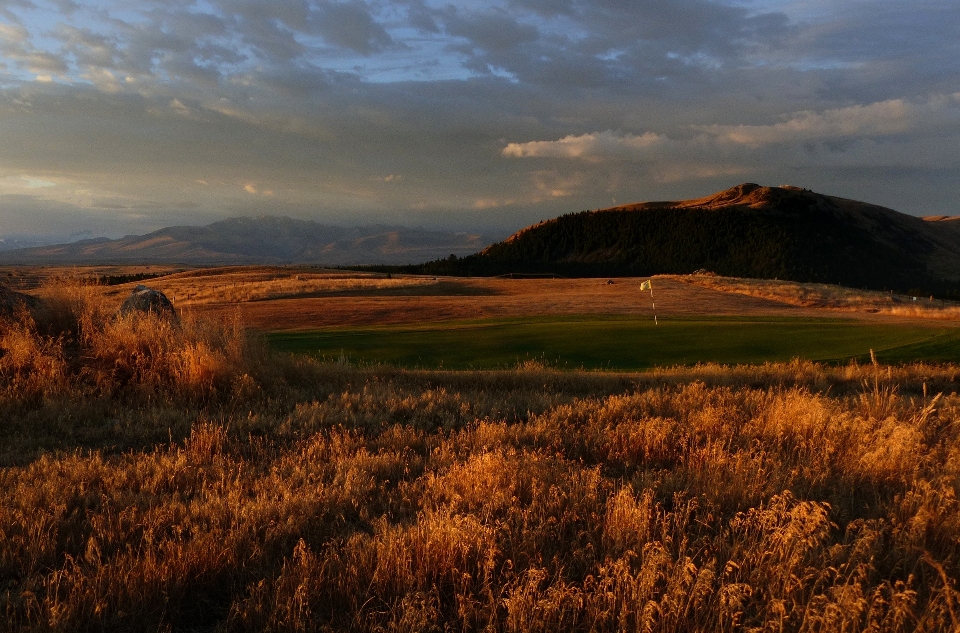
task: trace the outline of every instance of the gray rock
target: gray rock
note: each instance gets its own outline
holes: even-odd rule
[[[176,320],[177,316],[172,302],[161,292],[142,285],[137,285],[121,306],[119,315],[123,316],[134,313],[152,313],[161,317]]]

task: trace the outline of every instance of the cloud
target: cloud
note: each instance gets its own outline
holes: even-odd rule
[[[897,134],[907,131],[914,124],[915,108],[901,98],[872,104],[852,106],[818,112],[806,111],[792,114],[788,120],[770,125],[723,125],[705,126],[701,128],[704,132],[721,140],[737,144],[752,145],[792,142],[808,142],[855,137],[878,136]]]
[[[765,125],[716,125],[699,127],[703,132],[721,141],[752,146],[797,142],[804,143],[841,140],[854,138],[861,139],[890,136],[939,128],[955,128],[960,122],[960,92],[948,95],[939,95],[911,101],[902,98],[817,112],[805,111],[793,113],[780,123]]]
[[[947,95],[937,95],[916,100],[896,99],[820,111],[801,111],[784,115],[781,122],[763,125],[696,125],[689,128],[692,132],[671,139],[668,135],[649,132],[639,135],[608,130],[550,140],[507,143],[501,153],[504,157],[521,158],[563,158],[595,161],[601,159],[666,155],[683,147],[696,148],[700,151],[717,150],[726,145],[756,148],[767,145],[832,143],[854,139],[858,141],[914,133],[956,135],[960,130],[960,92]]]
[[[621,134],[608,130],[600,132],[576,136],[570,135],[555,141],[534,141],[522,143],[509,143],[502,151],[502,156],[523,158],[536,157],[561,158],[578,158],[590,160],[643,153],[665,142],[663,137],[649,131],[641,135]]]
[[[48,204],[128,207],[145,216],[176,210],[202,218],[277,210],[304,217],[391,220],[428,217],[440,224],[499,223],[510,228],[557,213],[627,201],[700,195],[738,180],[793,182],[843,196],[883,191],[889,205],[949,213],[960,190],[960,124],[955,61],[960,55],[960,4],[952,0],[924,0],[923,7],[881,0],[813,5],[775,0],[667,0],[663,2],[508,0],[450,3],[445,0],[315,0],[98,3],[93,0],[0,2],[0,173],[37,175],[59,186],[16,191]]]
[[[57,75],[65,73],[68,69],[67,65],[59,56],[37,48],[30,42],[30,34],[27,28],[18,24],[8,24],[0,23],[0,55],[4,59],[11,61],[14,65],[25,68],[30,73],[40,75]]]
[[[319,25],[318,30],[327,42],[366,55],[370,55],[394,44],[392,39],[385,29],[374,20],[364,3],[360,2],[350,2],[344,3],[334,2],[321,5],[317,19]]]
[[[540,35],[536,26],[519,22],[515,17],[502,10],[473,13],[467,13],[451,9],[445,19],[447,32],[452,35],[465,38],[470,44],[486,51],[495,52],[509,51],[523,44],[536,41]]]
[[[620,193],[611,198],[629,201],[621,192],[631,190],[629,183],[646,183],[646,187],[670,189],[680,184],[703,183],[702,194],[744,180],[772,183],[791,182],[819,188],[828,193],[869,200],[907,211],[931,212],[939,207],[947,213],[960,211],[945,199],[935,202],[917,194],[922,173],[942,183],[947,174],[960,174],[960,158],[954,149],[960,140],[960,92],[909,99],[902,98],[816,111],[802,110],[780,115],[781,122],[761,125],[687,125],[668,130],[635,134],[608,130],[544,140],[505,143],[499,153],[502,158],[541,159],[528,175],[530,199],[544,199],[547,179],[570,178],[577,186],[554,188],[569,197]],[[889,183],[900,182],[900,187],[877,183],[873,184],[889,198],[872,197],[859,189],[867,173],[886,174]],[[687,193],[660,196],[635,194],[635,200],[693,196]],[[843,189],[856,182],[856,190]]]

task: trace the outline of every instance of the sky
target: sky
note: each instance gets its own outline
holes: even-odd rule
[[[947,0],[520,0],[447,2],[443,0],[122,0],[0,0],[0,235],[66,235],[81,231],[112,237],[239,216],[282,215],[347,226],[380,223],[506,235],[533,222],[572,212],[635,202],[699,197],[741,183],[788,184],[890,207],[913,215],[960,215],[960,1]]]

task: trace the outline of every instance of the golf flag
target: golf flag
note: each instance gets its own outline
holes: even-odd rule
[[[640,288],[641,291],[648,290],[650,291],[653,313],[654,311],[654,316],[655,324],[657,324],[657,320],[655,303],[653,301],[653,294],[651,280],[648,279],[642,282]]]

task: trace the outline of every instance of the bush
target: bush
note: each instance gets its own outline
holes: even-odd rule
[[[24,310],[0,325],[0,390],[8,397],[18,398],[75,394],[115,396],[123,394],[160,395],[178,398],[203,399],[226,393],[251,370],[253,349],[238,319],[221,323],[202,320],[185,315],[175,321],[149,312],[120,315],[88,287],[66,283],[46,288],[44,304],[32,313]]]

